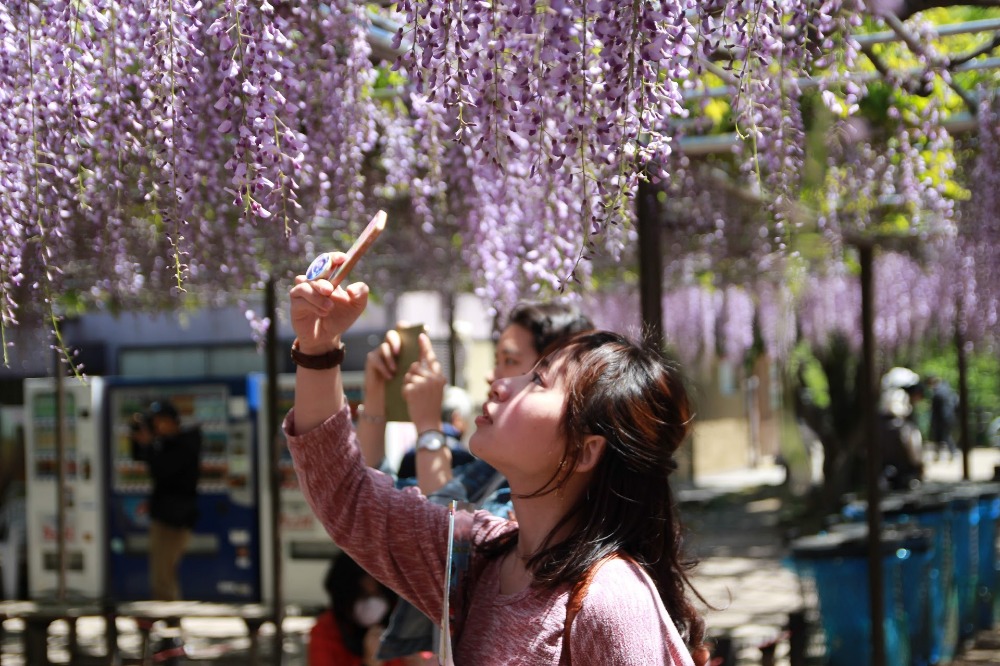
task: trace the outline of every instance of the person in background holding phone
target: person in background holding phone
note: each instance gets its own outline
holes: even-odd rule
[[[462,442],[473,410],[471,398],[465,390],[456,386],[445,386],[442,400],[439,433],[444,437],[442,449],[447,448],[450,453],[450,461],[446,460],[442,462],[452,470],[475,461],[474,456],[466,450]],[[416,463],[416,447],[407,451],[401,459],[397,473],[400,479],[415,479],[419,485]],[[412,395],[415,388],[406,383],[404,390]],[[442,374],[439,381],[446,380]]]
[[[483,486],[494,485],[493,491],[506,484],[493,477],[496,471],[481,461],[453,465],[454,454],[450,447],[435,446],[437,414],[444,413],[445,378],[428,337],[423,333],[419,340],[421,351],[420,361],[405,369],[404,395],[418,433],[431,435],[422,447],[418,434],[416,475],[420,489],[427,496],[443,491],[438,496],[445,500],[473,501]],[[593,329],[593,323],[574,304],[557,302],[524,302],[514,308],[496,342],[494,371],[487,377],[487,381],[519,375],[531,368],[547,347],[576,333]],[[400,339],[396,330],[389,330],[380,346],[369,352],[365,366],[365,403],[359,414],[358,435],[362,451],[371,467],[381,468],[385,453],[385,386],[398,370],[396,361],[400,348]],[[463,469],[457,486],[442,491],[443,487],[457,477],[452,468]],[[506,515],[501,504],[497,515]],[[486,498],[478,497],[479,504]]]
[[[440,488],[439,477],[451,477],[453,465],[475,465],[475,458],[462,447],[460,440],[463,433],[453,427],[454,405],[444,405],[444,397],[450,388],[434,357],[429,337],[422,332],[418,339],[420,359],[407,370],[402,385],[403,397],[419,434],[416,447],[403,456],[397,475],[397,487],[407,487],[415,483],[426,496]],[[385,459],[386,394],[389,381],[395,374],[401,347],[401,338],[396,328],[388,331],[382,344],[367,355],[365,367],[364,403],[358,411],[358,429],[360,445],[368,465],[391,474]],[[434,623],[408,602],[400,600],[392,614],[377,656],[381,659],[402,658],[408,666],[423,666],[438,663],[434,656],[437,639]],[[483,477],[491,478],[496,471],[484,463]],[[428,456],[426,452],[435,448],[442,449],[440,456]],[[446,505],[448,498],[439,497],[433,500]],[[429,370],[432,362],[436,370],[432,372],[421,372],[425,368]]]

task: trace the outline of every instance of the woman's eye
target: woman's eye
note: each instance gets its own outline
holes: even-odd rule
[[[543,383],[541,375],[537,372],[533,372],[532,375],[532,382],[537,384],[541,386]]]

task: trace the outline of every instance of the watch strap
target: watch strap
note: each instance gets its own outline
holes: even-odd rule
[[[293,342],[291,347],[290,354],[292,361],[297,365],[305,368],[317,370],[325,370],[334,368],[342,364],[345,357],[345,347],[342,343],[339,348],[330,351],[322,354],[306,354],[300,351],[297,337]]]

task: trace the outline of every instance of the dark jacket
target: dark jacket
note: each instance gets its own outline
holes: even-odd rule
[[[200,468],[200,457],[202,438],[200,428],[187,428],[172,436],[154,439],[152,443],[144,447],[136,447],[136,457],[147,462],[152,483],[152,493],[150,499],[150,517],[173,527],[193,528],[198,519],[197,490]]]
[[[957,394],[943,381],[932,388],[929,431],[930,440],[936,442],[945,442],[951,440],[951,432],[955,423],[956,406],[958,401]]]

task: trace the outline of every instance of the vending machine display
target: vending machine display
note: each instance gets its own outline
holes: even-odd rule
[[[74,597],[97,598],[102,595],[104,580],[104,488],[100,449],[100,420],[104,383],[101,378],[93,377],[84,381],[66,378],[64,388],[64,452],[61,462],[65,470],[65,519],[63,537],[65,552],[65,579],[67,594]],[[25,379],[25,449],[27,472],[26,489],[29,596],[34,599],[53,597],[57,593],[60,566],[58,518],[59,510],[57,431],[59,427],[55,383],[51,378]]]
[[[280,454],[279,471],[281,480],[279,525],[282,586],[284,602],[309,607],[324,606],[328,601],[322,583],[331,559],[339,551],[308,505],[299,487],[292,460],[283,435],[278,427]],[[264,374],[251,374],[248,379],[247,396],[251,414],[254,416],[261,483],[261,534],[271,535],[271,496],[269,478],[271,464],[268,455],[267,435],[269,431],[265,403],[267,383]],[[272,561],[273,555],[272,538],[264,536],[261,545],[262,594],[265,601],[271,601],[273,568]],[[354,415],[362,399],[363,372],[343,372],[344,389]],[[282,420],[291,407],[294,399],[294,374],[279,376],[278,397],[278,418]]]
[[[246,404],[244,379],[226,382],[174,383],[112,382],[107,389],[109,453],[109,563],[115,573],[110,581],[112,597],[119,600],[149,599],[148,548],[150,478],[145,463],[135,457],[129,426],[134,414],[142,413],[154,400],[169,400],[179,410],[182,427],[198,426],[202,434],[201,471],[198,488],[199,519],[179,572],[181,592],[185,599],[226,602],[255,602],[260,600],[259,540],[254,445]]]

